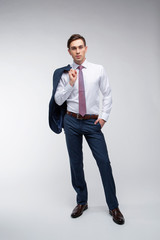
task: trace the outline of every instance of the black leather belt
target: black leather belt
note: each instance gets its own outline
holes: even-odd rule
[[[83,116],[79,114],[67,111],[67,114],[81,120],[86,119],[97,119],[98,117],[98,115],[91,114],[87,114]]]

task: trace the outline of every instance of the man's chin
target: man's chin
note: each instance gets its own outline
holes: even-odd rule
[[[82,60],[78,59],[76,59],[74,60],[76,64],[80,65],[82,62]]]
[[[85,59],[76,59],[78,58],[74,59],[74,62],[79,65],[83,63]]]

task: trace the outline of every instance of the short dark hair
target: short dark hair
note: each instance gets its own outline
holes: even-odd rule
[[[86,41],[84,37],[79,34],[75,34],[71,35],[72,36],[68,39],[67,46],[69,49],[70,47],[70,45],[72,41],[80,39],[83,40],[84,44],[85,47],[86,45]]]

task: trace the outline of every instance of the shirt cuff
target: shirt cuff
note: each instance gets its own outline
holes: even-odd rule
[[[99,118],[100,118],[106,121],[107,123],[107,121],[109,117],[110,116],[106,113],[102,112],[99,116]]]
[[[73,87],[75,86],[73,85],[72,87],[69,82],[68,82],[66,86],[65,87],[65,91],[68,92],[68,91],[72,91]]]

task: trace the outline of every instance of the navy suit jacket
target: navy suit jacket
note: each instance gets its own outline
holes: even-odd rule
[[[63,124],[63,119],[67,109],[67,106],[66,101],[60,106],[56,104],[54,98],[58,84],[60,80],[62,75],[64,72],[68,72],[71,68],[72,67],[68,64],[67,66],[60,68],[59,68],[54,71],[53,78],[53,87],[52,96],[49,103],[49,125],[52,131],[58,134],[62,132]]]

